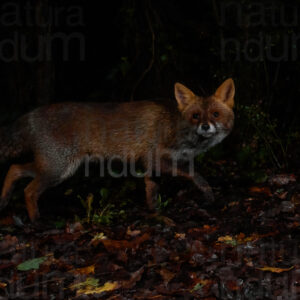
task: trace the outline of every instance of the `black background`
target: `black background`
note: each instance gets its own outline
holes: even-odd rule
[[[57,1],[1,1],[0,61],[1,124],[6,124],[34,107],[52,102],[69,101],[133,101],[165,97],[173,97],[173,86],[176,81],[182,82],[200,95],[209,95],[225,78],[232,77],[236,85],[236,107],[237,121],[235,132],[229,141],[227,147],[251,144],[258,128],[249,129],[249,114],[245,113],[244,105],[250,107],[257,104],[258,113],[266,114],[283,145],[293,145],[287,149],[289,160],[295,161],[299,134],[299,103],[300,83],[299,43],[300,6],[298,1],[207,1],[78,1]],[[61,39],[54,39],[51,45],[51,56],[48,61],[43,58],[29,61],[18,54],[14,57],[12,51],[24,51],[31,57],[44,52],[38,46],[38,39],[48,35],[52,37],[58,34],[63,34],[67,37],[76,34],[80,36],[81,42],[77,39],[70,40],[67,51],[67,59],[63,57],[64,46]],[[47,25],[42,27],[38,20],[42,20]],[[20,40],[25,38],[26,42],[22,44]],[[269,131],[263,134],[269,138]],[[259,130],[263,130],[263,120]],[[9,63],[5,61],[13,57]],[[238,146],[234,151],[240,151]]]

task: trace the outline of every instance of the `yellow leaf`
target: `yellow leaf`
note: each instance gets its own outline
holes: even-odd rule
[[[227,236],[219,237],[217,241],[220,242],[228,244],[232,246],[236,246],[237,245],[237,241],[230,236],[228,234]]]
[[[231,241],[234,239],[230,236],[228,235],[221,237],[218,238],[218,241],[222,242]]]
[[[95,270],[95,265],[91,265],[86,267],[74,269],[69,271],[71,273],[86,275],[89,274],[94,274]]]
[[[118,282],[106,282],[103,286],[94,288],[88,287],[83,289],[79,289],[77,292],[77,295],[87,294],[85,295],[97,293],[98,294],[103,293],[101,292],[111,291],[119,288],[120,286]]]
[[[0,289],[5,289],[7,285],[8,284],[4,282],[0,282]]]
[[[107,239],[107,238],[104,234],[103,232],[99,233],[96,233],[93,238],[91,242],[97,241],[105,239]]]
[[[66,192],[63,194],[67,196],[72,194],[73,192],[73,190],[71,189],[69,189],[65,191]]]
[[[262,268],[256,268],[262,271],[269,271],[275,273],[280,273],[289,271],[295,267],[293,266],[289,268],[279,268],[266,266]]]

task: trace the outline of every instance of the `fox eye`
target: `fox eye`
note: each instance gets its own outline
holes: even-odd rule
[[[213,114],[216,119],[219,115],[219,113],[218,112],[214,112]]]
[[[199,120],[200,118],[200,114],[198,113],[194,113],[192,117],[193,117],[193,119]]]

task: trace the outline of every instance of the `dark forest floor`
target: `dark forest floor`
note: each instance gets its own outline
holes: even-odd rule
[[[84,214],[79,200],[73,200],[76,204],[59,196],[63,188],[59,188],[47,194],[41,204],[41,219],[38,224],[31,225],[26,218],[24,204],[12,205],[1,215],[0,244],[0,299],[168,299],[300,299],[300,230],[300,195],[299,174],[272,175],[264,184],[254,184],[241,178],[236,173],[226,176],[221,172],[209,180],[214,187],[216,203],[206,203],[192,186],[186,191],[179,191],[174,188],[175,184],[167,183],[164,192],[174,189],[176,194],[170,204],[163,200],[166,205],[157,216],[149,216],[145,208],[143,196],[139,196],[141,201],[131,201],[123,208],[125,217],[114,218],[109,225],[74,221],[74,213]]]

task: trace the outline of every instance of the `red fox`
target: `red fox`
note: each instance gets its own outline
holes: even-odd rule
[[[145,101],[118,103],[67,103],[53,104],[38,108],[24,115],[11,126],[1,128],[0,135],[0,149],[1,161],[27,153],[31,153],[34,161],[24,164],[15,164],[11,165],[4,182],[0,203],[0,210],[6,206],[10,198],[16,181],[24,177],[32,177],[33,179],[24,190],[27,210],[31,221],[35,221],[40,216],[37,203],[40,196],[47,188],[58,184],[73,174],[85,158],[94,158],[101,157],[107,159],[114,157],[127,161],[133,161],[140,160],[147,171],[144,177],[146,193],[146,198],[149,209],[154,209],[158,186],[153,180],[153,172],[159,169],[164,173],[171,173],[191,179],[194,183],[204,194],[206,198],[213,199],[213,193],[208,183],[197,172],[190,172],[186,163],[191,161],[196,155],[207,150],[220,142],[229,134],[233,127],[234,117],[233,109],[235,89],[233,79],[228,79],[221,84],[214,94],[206,98],[195,95],[190,89],[179,83],[175,83],[175,97],[177,102]]]

